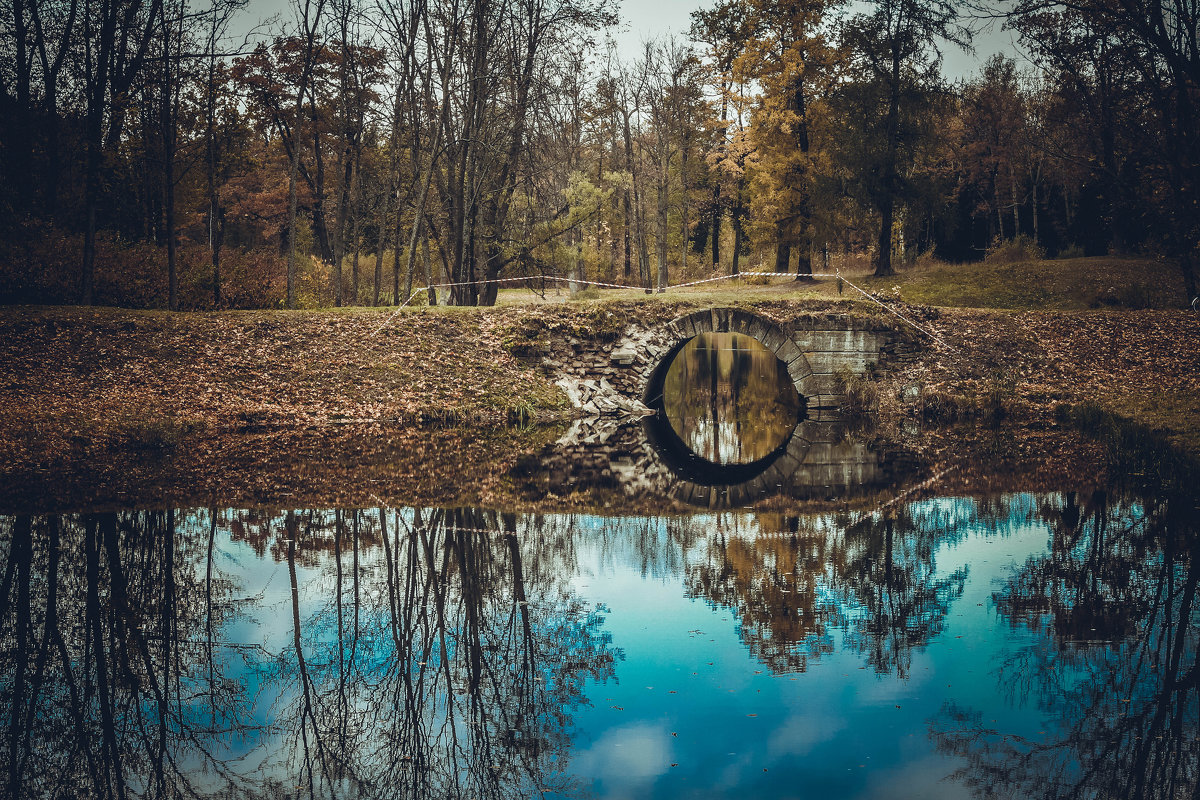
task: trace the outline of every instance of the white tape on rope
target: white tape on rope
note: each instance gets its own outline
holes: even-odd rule
[[[776,278],[780,277],[795,278],[835,278],[845,283],[865,297],[891,313],[915,329],[952,351],[958,350],[928,328],[921,325],[882,301],[876,296],[866,291],[849,280],[838,271],[831,273],[812,273],[800,275],[788,272],[749,271],[733,275],[722,275],[678,284],[662,286],[662,290],[671,289],[680,289],[723,281],[730,281],[742,278]],[[415,289],[370,335],[374,336],[391,322],[399,311],[409,305],[418,295],[431,289],[444,289],[465,286],[527,282],[528,281],[555,282],[615,289],[646,289],[646,287],[552,276],[514,276],[505,278],[485,279],[473,281],[440,283]]]

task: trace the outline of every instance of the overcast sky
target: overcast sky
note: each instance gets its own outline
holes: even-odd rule
[[[621,31],[616,37],[623,53],[636,55],[640,50],[640,41],[672,31],[685,37],[690,27],[692,11],[713,6],[716,0],[620,0]],[[998,21],[976,34],[973,53],[968,53],[953,45],[942,45],[944,59],[943,72],[950,78],[965,77],[977,72],[979,68],[991,55],[1000,52],[1019,61],[1023,60],[1012,33],[1002,30]]]
[[[617,0],[620,6],[620,29],[613,34],[623,57],[632,59],[640,55],[642,40],[672,32],[685,38],[690,27],[692,11],[714,5],[715,0]],[[943,70],[948,77],[955,78],[968,76],[978,71],[980,65],[998,51],[1021,61],[1022,57],[1011,34],[1001,30],[998,22],[975,36],[975,53],[967,53],[954,46],[943,46],[944,61]],[[289,26],[295,19],[294,3],[284,0],[251,0],[242,16],[243,30],[249,30],[256,24],[277,15]]]

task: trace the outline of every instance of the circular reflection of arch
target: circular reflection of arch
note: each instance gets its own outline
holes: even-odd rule
[[[671,497],[689,505],[717,510],[744,506],[764,496],[780,491],[806,459],[811,445],[808,421],[803,421],[796,425],[788,439],[766,457],[746,464],[720,465],[697,457],[676,434],[668,421],[657,415],[644,418],[643,427],[652,457],[666,472],[665,481],[660,479],[658,490]]]
[[[781,486],[788,476],[772,466],[782,459],[786,467],[796,468],[804,459],[809,445],[806,437],[796,435],[796,429],[805,416],[805,405],[784,362],[771,349],[746,334],[730,332],[703,332],[671,347],[656,369],[654,402],[655,416],[645,421],[645,435],[656,457],[674,477],[669,483],[670,494],[691,504],[720,508],[741,504]]]

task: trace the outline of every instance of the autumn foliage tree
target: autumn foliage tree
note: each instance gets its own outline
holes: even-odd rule
[[[1175,0],[1040,2],[1016,0],[1004,10],[1033,63],[992,58],[974,74],[947,78],[941,52],[969,40],[952,0],[804,0],[721,0],[691,15],[691,40],[665,36],[626,53],[607,35],[616,19],[610,0],[296,0],[283,17],[251,30],[242,0],[24,0],[9,5],[0,35],[0,296],[20,301],[105,303],[178,309],[416,302],[495,303],[502,285],[543,286],[540,278],[663,288],[682,280],[743,271],[743,259],[800,277],[814,273],[813,256],[835,250],[867,260],[881,277],[922,251],[953,261],[978,258],[1015,239],[1049,255],[1154,254],[1178,262],[1189,299],[1197,293],[1193,262],[1200,257],[1197,13]]]

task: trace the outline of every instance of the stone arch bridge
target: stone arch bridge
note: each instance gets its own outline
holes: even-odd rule
[[[844,402],[844,376],[862,374],[903,354],[909,346],[896,331],[873,320],[847,315],[806,316],[785,323],[741,308],[716,307],[690,312],[663,324],[632,324],[613,342],[574,337],[569,343],[574,353],[567,358],[547,358],[547,364],[574,405],[588,415],[611,416],[648,413],[660,401],[664,378],[675,354],[694,337],[705,332],[729,332],[750,335],[769,349],[784,363],[810,415],[818,409],[838,409]]]

